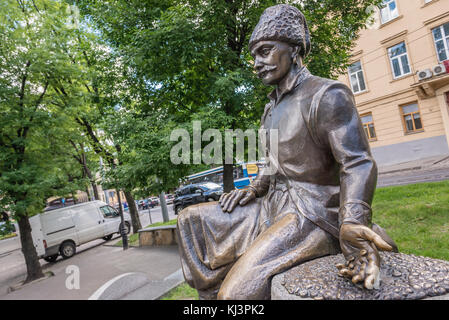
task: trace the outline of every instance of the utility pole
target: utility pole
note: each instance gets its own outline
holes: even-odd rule
[[[161,208],[163,219],[164,222],[168,222],[169,220],[168,210],[165,198],[165,192],[162,192],[159,197],[160,199]]]
[[[125,229],[125,223],[123,214],[121,198],[120,194],[120,190],[118,190],[116,189],[119,205],[119,211],[121,222],[121,226],[120,230],[122,238],[123,250],[127,250],[129,246],[128,245],[128,240],[127,235]]]

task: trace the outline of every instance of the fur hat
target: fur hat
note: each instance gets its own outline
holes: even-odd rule
[[[253,32],[249,42],[249,48],[251,49],[253,45],[260,41],[282,41],[294,45],[300,46],[300,56],[304,58],[309,54],[311,47],[309,30],[303,13],[298,9],[290,5],[280,4],[267,8],[260,17],[260,19]]]

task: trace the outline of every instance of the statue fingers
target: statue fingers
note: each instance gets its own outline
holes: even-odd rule
[[[223,193],[220,197],[218,201],[220,204],[221,205],[223,200],[228,193]]]
[[[227,212],[231,213],[237,205],[243,195],[239,194],[236,194],[231,200],[228,205],[227,210]]]
[[[227,206],[229,202],[234,194],[233,192],[229,192],[231,193],[227,193],[223,198],[221,204],[223,211],[226,212]]]
[[[365,239],[369,240],[375,244],[378,249],[387,251],[391,251],[393,248],[386,242],[376,233],[372,230],[367,227],[363,229],[362,234],[362,235]]]
[[[355,276],[353,276],[352,281],[355,284],[360,282],[364,280],[365,278],[366,272],[365,272],[367,264],[367,262],[366,258],[361,257],[359,261],[359,267],[356,273],[355,272]]]
[[[239,204],[242,206],[246,205],[248,202],[255,198],[255,196],[253,192],[249,190],[248,190],[245,195],[240,201]]]
[[[380,257],[378,252],[376,248],[372,248],[372,250],[368,253],[367,258],[366,276],[365,281],[365,287],[368,289],[378,288],[380,283]],[[374,243],[372,246],[374,247]]]
[[[232,191],[232,196],[230,196],[223,209],[223,211],[228,212],[230,213],[235,207],[242,196],[241,192],[236,191]]]
[[[232,195],[229,193],[223,193],[220,197],[219,202],[222,207],[224,207],[224,205],[226,202],[226,200]]]
[[[378,266],[374,264],[369,263],[367,268],[366,269],[366,276],[364,284],[365,288],[370,289],[368,290],[374,289],[378,289],[380,284],[380,270]]]

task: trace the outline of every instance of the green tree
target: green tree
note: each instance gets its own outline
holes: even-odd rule
[[[172,119],[179,124],[188,122],[197,117],[212,127],[223,129],[247,129],[258,123],[269,91],[256,79],[252,69],[252,61],[247,46],[250,35],[264,9],[279,2],[266,0],[213,0],[153,1],[121,0],[98,3],[90,0],[75,1],[96,25],[115,48],[121,52],[130,66],[137,70],[136,76],[150,84],[145,88],[153,103],[148,108],[162,108],[172,115]],[[371,11],[366,8],[379,4],[381,0],[310,0],[306,1],[281,1],[293,4],[303,11],[308,21],[312,34],[312,53],[305,62],[313,74],[326,77],[335,77],[346,69],[350,50],[359,31],[364,28]],[[226,192],[233,188],[232,165],[224,164],[224,186]]]
[[[127,79],[132,77],[120,57],[111,50],[109,45],[98,37],[92,30],[88,21],[80,20],[79,28],[75,31],[76,35],[69,45],[65,46],[65,52],[72,65],[76,66],[81,71],[78,75],[60,79],[55,85],[56,97],[52,102],[72,118],[78,125],[83,134],[84,139],[97,157],[101,157],[105,165],[103,171],[106,175],[107,181],[102,181],[106,186],[123,190],[129,207],[134,232],[142,228],[137,209],[132,193],[134,186],[133,181],[125,176],[121,179],[115,173],[124,163],[122,159],[122,147],[110,129],[110,119],[114,120],[121,105],[128,104],[134,99],[127,90]],[[76,150],[75,157],[83,167],[86,174],[89,178],[88,167],[84,166],[81,151],[75,143],[71,143]],[[90,181],[96,178],[91,175]]]
[[[42,211],[49,196],[70,194],[85,182],[80,182],[77,175],[68,176],[75,164],[67,155],[64,149],[69,147],[66,131],[73,123],[67,115],[55,109],[52,101],[55,97],[54,87],[58,79],[69,77],[73,74],[77,74],[78,70],[68,63],[66,55],[59,44],[70,42],[73,30],[67,22],[67,4],[56,1],[41,0],[27,1],[4,0],[0,4],[0,204],[2,208],[11,212],[18,221],[21,242],[27,268],[27,282],[43,276],[42,271],[33,242],[28,218]]]

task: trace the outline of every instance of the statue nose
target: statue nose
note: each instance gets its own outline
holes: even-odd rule
[[[254,65],[254,67],[257,71],[261,69],[264,65],[260,60],[261,59],[256,58]]]

